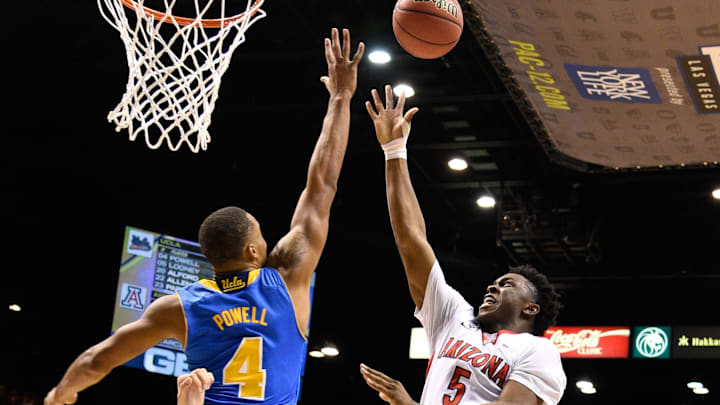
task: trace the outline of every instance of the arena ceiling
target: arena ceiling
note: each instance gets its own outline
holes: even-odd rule
[[[458,46],[444,58],[425,62],[405,54],[393,39],[391,25],[392,1],[331,0],[302,2],[267,1],[268,17],[252,27],[225,75],[210,130],[213,137],[207,151],[196,154],[186,151],[149,150],[141,141],[131,142],[106,121],[107,112],[118,102],[125,85],[127,66],[121,40],[99,15],[95,2],[42,2],[32,10],[33,22],[14,20],[4,26],[3,45],[10,60],[3,68],[7,74],[2,212],[7,248],[3,297],[26,308],[20,315],[3,312],[2,321],[12,327],[4,335],[3,355],[12,360],[1,377],[39,391],[47,390],[79,352],[109,333],[124,226],[130,225],[194,240],[199,222],[212,210],[228,205],[242,206],[259,218],[268,242],[277,241],[287,229],[326,106],[327,95],[318,78],[325,73],[322,41],[332,27],[350,27],[354,41],[363,40],[370,50],[383,47],[394,57],[388,65],[362,64],[352,112],[351,138],[332,216],[329,241],[318,271],[310,344],[336,343],[342,354],[334,360],[309,360],[302,403],[380,403],[375,394],[364,385],[357,369],[361,361],[404,381],[413,397],[420,398],[425,362],[406,359],[410,327],[417,324],[391,233],[385,204],[383,158],[363,105],[372,88],[406,81],[418,91],[408,104],[419,107],[408,148],[411,174],[427,222],[428,236],[450,280],[470,300],[508,265],[530,261],[548,274],[561,290],[565,307],[560,320],[563,325],[718,325],[713,309],[718,285],[720,204],[709,195],[720,183],[720,168],[712,162],[691,167],[590,171],[557,162],[538,138],[536,130],[480,42],[467,27]],[[720,384],[708,361],[575,360],[565,362],[570,384],[563,403],[618,403],[640,398],[676,404],[697,403],[684,386],[687,378],[704,378],[716,387],[705,400],[712,402]],[[173,381],[123,368],[85,396],[127,403],[134,396],[126,386],[158,387],[154,397],[172,399]],[[572,385],[578,377],[596,378],[599,394],[585,398]],[[469,170],[459,173],[447,169],[448,159],[460,156],[470,161]],[[475,203],[481,194],[492,194],[499,204],[492,210],[481,210]]]

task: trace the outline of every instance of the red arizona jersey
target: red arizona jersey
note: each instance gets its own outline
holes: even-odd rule
[[[421,322],[427,334],[431,353],[421,404],[468,405],[482,404],[496,401],[508,380],[516,381],[529,389],[549,405],[554,405],[558,403],[566,387],[566,377],[562,367],[560,355],[556,348],[548,339],[527,333],[515,333],[502,330],[493,334],[484,333],[474,321],[474,310],[457,291],[446,284],[441,268],[436,260],[428,279],[422,309],[416,310],[415,315]]]

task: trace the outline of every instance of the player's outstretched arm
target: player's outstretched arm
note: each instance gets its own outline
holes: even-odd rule
[[[392,405],[421,405],[414,401],[407,392],[401,382],[390,377],[379,371],[373,369],[361,363],[360,371],[367,385],[375,390],[379,393],[380,398]],[[542,405],[543,401],[530,390],[521,384],[514,381],[508,381],[500,395],[497,402],[488,403],[487,405]]]
[[[384,106],[376,89],[372,91],[373,102],[366,102],[368,113],[373,121],[378,141],[382,146],[386,156],[386,191],[391,223],[396,242],[406,273],[412,298],[418,308],[422,308],[427,281],[432,266],[436,259],[431,247],[427,239],[424,219],[410,179],[405,146],[410,130],[411,121],[418,109],[413,108],[403,114],[405,99],[404,94],[400,96],[397,105],[393,107],[393,96],[391,88],[388,84],[385,88],[385,104]]]
[[[360,364],[360,371],[367,385],[375,390],[379,393],[380,398],[392,405],[420,405],[412,399],[407,392],[401,382],[391,378],[386,375],[363,364]]]
[[[214,381],[214,375],[203,368],[194,369],[191,373],[179,376],[177,380],[177,388],[178,392],[177,397],[177,405],[204,405],[205,391],[208,390]]]
[[[114,368],[125,363],[142,353],[149,348],[166,338],[175,338],[184,343],[185,337],[184,317],[180,302],[176,296],[165,296],[152,303],[140,319],[118,329],[113,335],[87,350],[77,357],[67,370],[60,382],[45,396],[44,405],[58,405],[75,403],[79,392],[100,381]]]
[[[337,29],[332,29],[331,38],[325,38],[325,55],[328,67],[328,75],[321,78],[329,93],[329,104],[320,135],[315,146],[309,165],[306,186],[301,194],[291,221],[290,232],[280,240],[268,257],[267,264],[279,270],[283,275],[294,301],[297,319],[300,325],[305,325],[309,315],[309,285],[327,238],[330,209],[337,190],[337,185],[348,141],[350,121],[350,101],[356,90],[358,65],[364,53],[364,44],[360,43],[355,55],[351,57],[350,32],[346,29],[342,31],[342,42]]]

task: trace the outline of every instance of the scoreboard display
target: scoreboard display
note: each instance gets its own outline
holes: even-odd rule
[[[199,243],[132,227],[126,227],[122,252],[112,327],[113,333],[122,326],[139,319],[147,307],[156,299],[169,294],[174,294],[176,290],[201,279],[213,279],[213,272],[210,264],[201,253]],[[189,372],[182,344],[174,339],[167,339],[126,364],[128,366],[143,369],[155,373],[178,376]]]

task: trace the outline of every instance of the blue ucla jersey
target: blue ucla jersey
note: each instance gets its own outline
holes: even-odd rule
[[[306,352],[306,341],[298,326],[293,305],[286,286],[278,271],[272,268],[263,268],[245,272],[217,275],[215,280],[201,280],[177,291],[183,307],[187,324],[186,352],[189,369],[205,368],[215,376],[215,382],[206,393],[205,404],[262,404],[273,405],[296,404],[299,392],[300,380]]]

